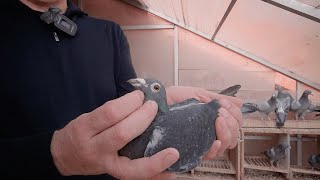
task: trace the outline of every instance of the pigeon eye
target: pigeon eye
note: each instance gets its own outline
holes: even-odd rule
[[[155,83],[151,85],[151,88],[153,92],[159,92],[160,90],[160,84],[156,83]]]

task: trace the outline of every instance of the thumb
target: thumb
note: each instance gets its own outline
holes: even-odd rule
[[[121,175],[123,176],[128,177],[131,177],[131,179],[141,179],[150,178],[163,172],[164,171],[173,164],[179,159],[179,153],[176,149],[172,148],[167,148],[153,155],[154,156],[147,157],[131,160],[125,157],[120,157],[120,162],[122,169],[126,169],[126,173]],[[126,179],[128,178],[124,178],[122,179]]]

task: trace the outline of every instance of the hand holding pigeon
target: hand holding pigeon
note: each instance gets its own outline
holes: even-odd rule
[[[205,160],[214,158],[217,155],[221,156],[226,149],[233,149],[237,145],[238,137],[238,133],[243,124],[243,118],[240,109],[242,106],[242,99],[224,95],[225,90],[221,91],[219,94],[208,91],[204,89],[195,87],[176,86],[172,86],[167,88],[167,100],[169,105],[181,102],[189,98],[195,98],[201,102],[208,103],[213,99],[217,99],[222,107],[218,111],[221,116],[217,118],[216,122],[216,126],[217,140],[213,144],[210,150],[204,157]],[[240,88],[238,84],[234,86],[237,90]],[[227,93],[227,95],[233,94],[231,95],[234,96],[234,93]],[[223,114],[226,117],[222,117]]]
[[[228,133],[228,126],[222,127],[229,121],[233,129],[232,134],[237,134],[235,139],[230,132],[225,136],[220,136],[228,143],[223,143],[222,152],[227,148],[233,148],[237,143],[237,137],[239,129],[242,125],[242,121],[240,109],[242,102],[236,98],[232,97],[227,97],[197,88],[185,87],[179,87],[166,90],[159,80],[151,79],[132,79],[128,81],[138,89],[144,92],[145,96],[145,101],[151,100],[157,102],[159,110],[154,120],[148,128],[139,136],[129,143],[119,151],[120,155],[129,157],[131,159],[136,159],[147,156],[151,156],[166,148],[174,147],[180,153],[180,159],[174,164],[167,169],[167,171],[174,172],[184,172],[189,171],[198,165],[206,154],[212,150],[217,152],[217,148],[212,149],[213,144],[217,137],[216,129],[215,125],[217,124],[217,129],[224,130],[220,134]],[[218,128],[218,119],[220,119],[222,125]],[[223,117],[218,117],[218,111]],[[233,103],[227,99],[233,100]],[[168,93],[168,98],[165,94]]]

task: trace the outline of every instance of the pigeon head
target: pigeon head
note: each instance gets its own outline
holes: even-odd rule
[[[272,95],[269,101],[270,102],[276,102],[277,95],[275,94],[277,93],[272,93]]]
[[[309,95],[313,95],[311,90],[306,90],[302,93],[307,96]]]
[[[282,92],[283,88],[280,86],[276,86],[276,90],[278,90],[278,92]]]
[[[166,92],[165,88],[160,81],[154,79],[150,79],[134,78],[136,79],[131,79],[127,81],[135,88],[135,89],[140,90],[144,93],[145,98],[144,101],[152,100],[156,102],[158,105],[159,111],[163,113],[167,112],[168,110],[168,108],[166,96]]]
[[[277,108],[275,114],[276,112],[276,118],[277,116],[276,122],[276,126],[280,128],[280,127],[284,126],[285,121],[287,117],[287,114],[284,109],[280,107],[281,108]]]
[[[272,98],[271,96],[272,99],[276,99],[276,94],[274,93],[272,93]]]
[[[279,144],[279,148],[284,150],[292,148],[287,144]]]
[[[283,91],[283,87],[282,86],[278,86],[276,87],[277,93],[278,91],[277,97],[282,97],[284,95]]]

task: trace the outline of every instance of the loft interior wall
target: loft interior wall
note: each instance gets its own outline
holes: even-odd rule
[[[320,63],[319,59],[320,53],[320,23],[315,22],[282,9],[261,1],[243,1],[239,0],[235,5],[229,16],[216,37],[228,43],[245,50],[274,64],[289,70],[305,78],[317,83],[320,83],[320,70],[319,72]]]
[[[179,28],[179,50],[179,84],[201,87],[216,92],[231,85],[240,83],[243,87],[239,93],[239,97],[247,101],[264,100],[270,98],[272,92],[276,84],[281,85],[290,90],[295,97],[296,81],[275,71],[227,49],[182,28]],[[133,63],[138,75],[155,77],[166,83],[166,86],[173,85],[174,79],[173,54],[174,34],[173,29],[163,29],[159,30],[135,30],[125,31],[130,44]],[[122,2],[118,0],[86,0],[81,2],[83,10],[89,14],[95,17],[112,20],[118,23],[122,26],[135,25],[147,25],[170,24],[171,23],[151,14]],[[313,89],[316,93],[312,98],[320,101],[320,93]],[[248,116],[252,118],[261,118],[255,113]],[[232,32],[236,34],[241,27],[236,27]],[[310,88],[303,85],[302,88]],[[310,119],[316,118],[311,115]],[[289,118],[293,118],[292,114]],[[223,24],[222,28],[226,27]]]
[[[142,2],[149,8],[154,10],[174,19],[176,21],[185,25],[191,26],[193,28],[211,36],[213,35],[218,25],[229,5],[232,0],[200,0],[202,1],[188,0],[175,1],[169,0],[139,0]]]

